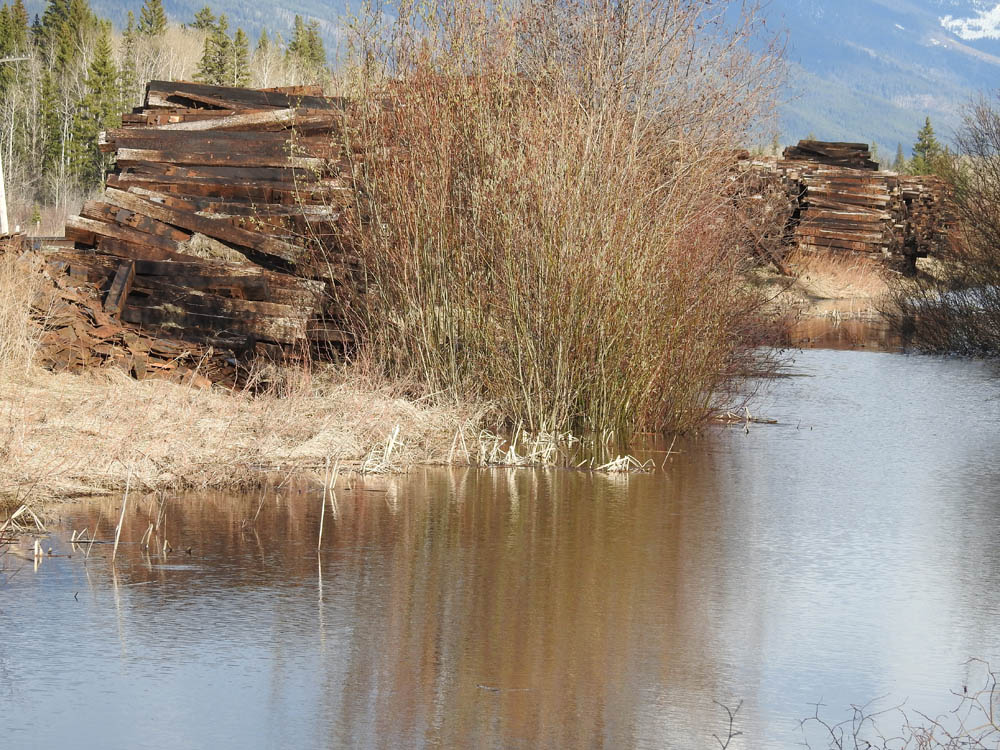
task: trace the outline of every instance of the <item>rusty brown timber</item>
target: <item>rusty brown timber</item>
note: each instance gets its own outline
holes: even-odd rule
[[[35,242],[59,305],[61,324],[50,324],[42,357],[51,368],[64,369],[112,359],[139,378],[159,373],[188,378],[195,369],[213,380],[231,382],[236,378],[234,364],[261,356],[276,359],[328,352],[349,342],[341,314],[343,301],[359,291],[360,275],[355,257],[338,247],[338,209],[351,189],[334,144],[345,117],[344,101],[322,96],[317,86],[253,90],[154,80],[147,88],[145,106],[123,116],[122,126],[101,134],[100,149],[116,156],[103,196],[87,202],[66,224],[66,242]]]
[[[932,176],[909,176],[879,171],[865,144],[810,141],[800,141],[798,145],[786,148],[782,159],[759,159],[751,163],[782,188],[778,192],[786,197],[777,209],[783,213],[784,235],[782,249],[867,253],[897,259],[912,268],[916,258],[935,255],[948,241],[954,218],[949,206],[947,186],[942,179]]]

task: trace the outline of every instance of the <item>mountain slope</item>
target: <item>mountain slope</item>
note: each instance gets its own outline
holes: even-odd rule
[[[789,29],[790,83],[782,113],[782,140],[791,142],[811,132],[826,139],[870,140],[877,143],[883,156],[892,156],[898,142],[908,149],[926,116],[930,116],[939,134],[945,141],[959,124],[962,105],[978,92],[990,91],[1000,78],[1000,3],[971,0],[838,0],[837,4],[815,0],[773,0],[769,7],[771,22]]]

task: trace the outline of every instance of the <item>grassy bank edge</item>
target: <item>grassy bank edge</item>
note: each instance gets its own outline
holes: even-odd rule
[[[5,377],[0,385],[0,513],[19,504],[121,492],[131,476],[132,487],[146,491],[217,489],[235,490],[259,484],[267,474],[307,475],[321,470],[328,458],[346,465],[378,471],[399,470],[411,464],[445,462],[456,435],[477,434],[482,411],[469,405],[440,406],[408,400],[389,384],[373,382],[358,374],[333,371],[319,375],[301,373],[301,381],[284,393],[259,395],[198,389],[155,380],[139,382],[116,370],[100,370],[79,374],[55,374],[33,367],[18,378]],[[394,436],[388,457],[386,447],[389,436]]]

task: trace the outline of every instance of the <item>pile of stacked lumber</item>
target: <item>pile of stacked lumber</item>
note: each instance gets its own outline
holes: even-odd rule
[[[786,148],[783,154],[786,160],[806,161],[831,166],[873,171],[877,171],[879,167],[878,163],[872,160],[868,144],[861,143],[829,142],[810,140],[802,140],[797,145]]]
[[[101,149],[115,155],[115,168],[100,199],[86,202],[79,216],[67,220],[66,235],[76,248],[58,254],[70,278],[83,278],[101,294],[103,312],[157,339],[172,338],[207,349],[223,360],[264,354],[274,359],[346,343],[341,305],[361,288],[358,263],[338,240],[338,211],[352,194],[336,136],[345,123],[344,101],[320,96],[318,90],[309,87],[257,90],[154,81],[148,85],[145,106],[123,117],[123,127],[102,134]]]
[[[899,175],[897,179],[900,209],[898,220],[902,234],[906,241],[905,253],[921,257],[933,254],[948,241],[948,231],[955,221],[954,209],[948,198],[948,187],[944,180],[934,176],[909,176]]]
[[[932,255],[945,243],[954,220],[949,204],[946,184],[938,178],[929,176],[904,176],[878,171],[865,144],[800,141],[798,145],[785,149],[783,160],[756,159],[752,165],[780,185],[793,206],[790,212],[782,208],[788,219],[785,235],[787,246],[807,251],[831,250],[900,257],[912,268],[916,258]]]
[[[101,366],[117,367],[139,379],[155,378],[204,388],[214,382],[235,385],[238,373],[233,363],[211,355],[206,348],[176,339],[155,336],[122,323],[102,304],[99,284],[103,275],[91,273],[89,267],[76,263],[77,253],[63,241],[52,239],[30,241],[22,235],[15,235],[0,242],[0,254],[13,254],[26,275],[31,273],[38,281],[29,313],[39,330],[37,360],[40,364],[58,372]]]
[[[805,162],[785,162],[779,164],[785,180],[792,185],[792,191],[798,195],[798,209],[793,234],[793,244],[804,250],[835,249],[871,253],[890,253],[896,249],[897,239],[894,217],[891,208],[894,198],[886,175],[865,170],[833,167]]]

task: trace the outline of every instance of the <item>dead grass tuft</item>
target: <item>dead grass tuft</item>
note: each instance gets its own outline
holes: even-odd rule
[[[889,289],[887,269],[883,263],[866,255],[852,253],[830,252],[823,253],[795,251],[787,259],[788,267],[796,273],[801,287],[807,294],[820,299],[854,299],[867,298],[876,300],[885,296]]]
[[[389,387],[353,383],[349,373],[337,372],[313,379],[293,393],[260,396],[216,390],[204,391],[160,381],[137,382],[114,369],[78,375],[34,371],[29,378],[2,382],[0,394],[0,496],[18,499],[76,496],[122,490],[131,471],[133,485],[143,490],[233,488],[257,484],[265,471],[295,473],[321,466],[327,458],[360,462],[394,433],[393,464],[444,460],[456,430],[476,420],[473,410],[419,405],[398,397]]]

